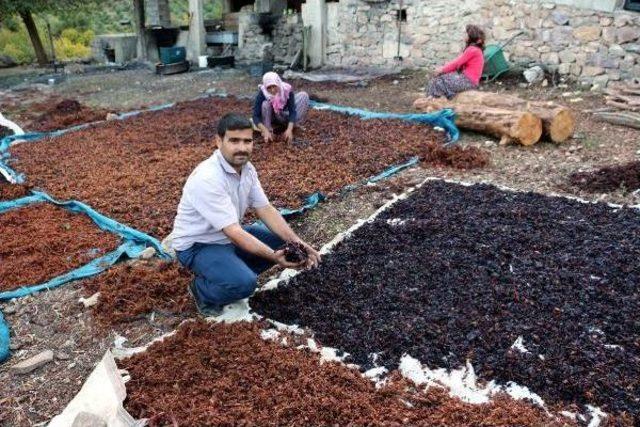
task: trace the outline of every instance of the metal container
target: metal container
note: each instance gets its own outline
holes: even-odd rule
[[[156,64],[156,74],[163,75],[167,75],[180,73],[189,71],[190,67],[190,62],[186,61],[179,62],[170,64],[164,64],[160,63]]]
[[[186,48],[182,47],[160,47],[159,50],[160,57],[160,61],[164,64],[172,64],[182,62],[186,60]]]
[[[211,56],[207,58],[208,64],[209,67],[224,66],[229,66],[233,67],[235,64],[235,58],[232,54],[228,56]]]

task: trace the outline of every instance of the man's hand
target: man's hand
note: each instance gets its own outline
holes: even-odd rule
[[[305,247],[307,250],[309,257],[307,261],[307,268],[313,268],[318,267],[321,261],[321,256],[319,252],[309,245],[305,243],[302,243],[306,246]]]
[[[321,257],[320,253],[311,246],[304,241],[300,240],[299,242],[304,246],[307,252],[308,256],[305,268],[310,269],[318,266],[321,261]]]
[[[294,263],[290,262],[285,259],[285,251],[282,249],[274,251],[273,257],[273,261],[280,266],[284,268],[300,269],[305,266],[305,260],[298,263]]]
[[[291,143],[293,140],[293,129],[289,127],[290,128],[287,128],[283,135],[286,143]]]
[[[262,136],[265,142],[267,143],[273,141],[273,134],[266,128],[262,130]]]
[[[437,67],[434,73],[437,76],[443,74],[443,69],[442,67],[438,67],[438,69]]]
[[[288,241],[297,242],[303,245],[308,255],[308,260],[301,265],[291,268],[300,268],[303,266],[307,268],[312,268],[317,266],[321,261],[321,257],[320,253],[297,236],[291,229],[279,212],[271,205],[269,205],[264,207],[256,209],[259,219],[263,221],[271,231],[284,241]],[[271,259],[282,266],[282,263],[273,256]]]

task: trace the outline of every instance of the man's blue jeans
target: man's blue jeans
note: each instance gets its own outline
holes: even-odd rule
[[[189,249],[175,252],[181,264],[192,271],[195,275],[195,297],[203,304],[219,307],[250,296],[254,292],[257,282],[257,276],[272,266],[272,263],[238,248],[232,244],[206,244],[196,243]],[[276,236],[264,226],[252,225],[243,227],[248,232],[274,250],[283,245],[283,240]]]

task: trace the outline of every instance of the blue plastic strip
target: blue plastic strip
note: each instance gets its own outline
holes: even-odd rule
[[[328,110],[350,115],[354,115],[366,120],[373,119],[394,119],[408,121],[435,126],[443,128],[446,132],[450,143],[455,143],[459,138],[460,133],[455,123],[455,112],[451,109],[445,109],[432,113],[422,113],[402,114],[375,112],[367,110],[349,107],[344,107],[330,104],[311,101],[310,104],[313,108],[321,110]]]
[[[4,319],[1,309],[0,312],[0,364],[4,361],[9,357],[10,353],[10,334],[9,327]]]
[[[387,178],[405,169],[413,166],[419,163],[419,157],[413,157],[413,158],[401,164],[389,167],[381,173],[375,176],[368,179],[367,181],[371,183],[375,183],[382,180]]]
[[[142,232],[120,223],[97,212],[87,205],[81,202],[75,200],[62,202],[55,199],[43,192],[33,191],[31,195],[15,200],[0,202],[0,213],[13,209],[40,202],[49,202],[55,204],[73,212],[85,214],[90,217],[97,226],[103,230],[117,234],[126,240],[154,247],[154,248],[161,257],[166,258],[171,257],[162,248],[161,243],[156,239]]]
[[[413,166],[419,163],[419,157],[414,157],[407,161],[398,165],[391,166],[389,167],[379,174],[369,178],[358,184],[351,184],[344,187],[341,191],[351,191],[366,183],[375,183],[392,176],[403,170]],[[297,215],[314,208],[320,203],[327,199],[320,191],[312,194],[305,199],[305,204],[300,208],[295,210],[284,208],[279,210],[282,216],[288,216]]]
[[[282,216],[290,216],[300,214],[307,210],[315,208],[318,204],[326,199],[326,198],[321,192],[317,192],[312,194],[305,199],[305,204],[301,208],[293,210],[292,209],[284,208],[279,210]]]
[[[119,114],[116,118],[120,120],[126,119],[140,114],[144,112],[158,111],[161,110],[170,108],[176,105],[174,104],[176,103],[167,103],[169,104],[165,104],[149,107],[148,109],[131,111],[132,112],[127,112]]]
[[[72,281],[93,276],[105,270],[120,260],[125,255],[130,258],[137,258],[146,247],[145,245],[130,241],[126,241],[115,250],[80,267],[69,272],[38,285],[25,285],[13,290],[0,293],[0,301],[9,300],[13,298],[18,298],[33,294],[43,290],[55,288]]]
[[[381,173],[366,179],[358,183],[351,184],[344,187],[341,191],[344,192],[352,191],[358,188],[363,185],[370,183],[375,183],[390,177],[399,172],[403,170],[411,167],[419,163],[419,157],[413,157],[405,162],[400,164],[391,166],[386,169]]]
[[[36,141],[43,138],[43,137],[47,136],[47,133],[39,132],[30,132],[32,133],[27,133],[20,135],[10,135],[0,139],[0,153],[3,153],[8,150],[14,141],[18,140],[28,142]]]
[[[26,196],[18,199],[6,201],[0,201],[0,214],[10,210],[19,208],[43,201],[42,197],[33,195],[29,195],[31,196]]]

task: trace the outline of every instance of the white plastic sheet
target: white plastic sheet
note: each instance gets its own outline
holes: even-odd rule
[[[25,133],[21,127],[15,123],[10,120],[6,119],[0,112],[0,126],[6,127],[12,130],[15,136],[16,135],[22,135]]]
[[[96,367],[92,372],[79,392],[61,414],[52,419],[48,427],[70,427],[80,412],[88,412],[102,419],[110,427],[136,427],[145,425],[145,420],[137,421],[123,408],[123,402],[126,397],[125,381],[121,372],[117,367],[111,351],[107,351]]]

